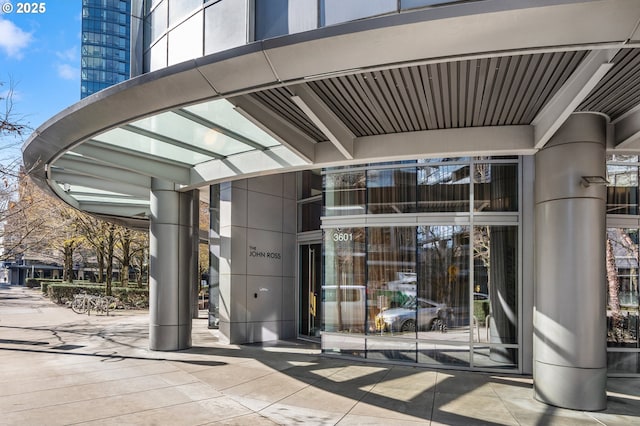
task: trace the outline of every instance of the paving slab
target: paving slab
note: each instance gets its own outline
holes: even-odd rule
[[[617,425],[640,424],[640,379],[609,378],[608,387],[608,409],[595,413],[567,410],[551,407],[534,400],[531,377],[431,369],[402,365],[373,363],[323,356],[315,344],[299,341],[277,342],[259,345],[225,345],[219,342],[217,331],[208,329],[206,316],[193,320],[192,349],[174,352],[156,352],[148,350],[148,312],[118,310],[106,315],[79,315],[46,299],[37,289],[0,285],[0,425],[254,425],[474,425]]]

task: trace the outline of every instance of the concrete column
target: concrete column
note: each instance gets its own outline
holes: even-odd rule
[[[577,410],[601,410],[606,408],[606,303],[604,281],[605,275],[606,187],[597,185],[587,186],[581,185],[581,176],[606,176],[606,119],[594,114],[573,114],[544,148],[536,154],[535,193],[535,300],[534,323],[534,387],[536,399],[547,404]]]
[[[151,350],[168,351],[185,349],[191,347],[191,307],[193,280],[197,279],[198,203],[198,192],[192,191],[183,193],[175,191],[174,184],[152,178],[151,189],[150,258],[150,308],[149,345]]]

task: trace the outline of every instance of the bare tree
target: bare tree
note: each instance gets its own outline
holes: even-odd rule
[[[9,136],[19,138],[23,137],[28,132],[31,130],[26,120],[26,116],[18,115],[14,109],[14,97],[16,84],[14,80],[10,78],[8,84],[0,81],[0,88],[8,88],[5,92],[0,94],[0,100],[4,105],[2,113],[0,116],[0,136]]]

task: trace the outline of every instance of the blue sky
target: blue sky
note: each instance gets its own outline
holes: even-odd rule
[[[0,14],[0,82],[5,83],[0,89],[0,97],[5,98],[10,81],[14,81],[13,113],[24,118],[32,128],[36,128],[60,111],[76,102],[80,99],[80,47],[82,2],[78,0],[51,0],[43,2],[45,9],[44,13],[17,14],[17,2],[13,0],[13,12]],[[0,113],[4,114],[5,106],[3,102],[0,106]],[[8,1],[0,0],[0,6]]]

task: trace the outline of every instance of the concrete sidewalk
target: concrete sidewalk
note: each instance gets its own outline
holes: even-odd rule
[[[619,425],[640,424],[640,379],[610,379],[608,410],[590,413],[559,409],[536,402],[532,397],[532,384],[529,378],[367,363],[322,357],[313,345],[283,341],[275,346],[230,346],[217,343],[216,331],[207,329],[206,319],[194,320],[193,349],[179,352],[153,352],[148,350],[148,313],[135,311],[116,311],[109,316],[78,315],[43,298],[39,291],[12,286],[0,286],[0,425],[98,424],[121,425],[131,424],[184,425],[220,424],[231,425],[317,424],[336,425],[366,424],[533,425]]]

